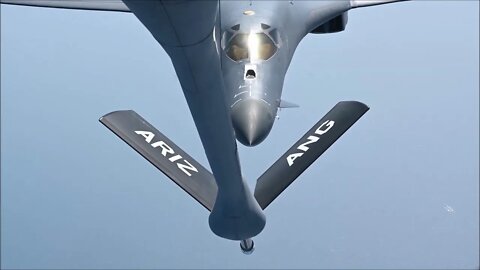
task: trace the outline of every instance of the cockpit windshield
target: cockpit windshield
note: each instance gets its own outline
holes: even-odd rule
[[[235,61],[239,61],[247,59],[253,60],[267,60],[272,57],[275,53],[277,49],[275,44],[270,37],[263,33],[257,33],[243,34],[241,33],[234,36],[228,43],[225,49],[228,57]]]

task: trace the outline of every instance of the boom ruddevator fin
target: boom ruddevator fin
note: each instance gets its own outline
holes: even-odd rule
[[[98,120],[140,154],[207,209],[211,211],[215,202],[217,193],[217,186],[213,175],[204,167],[176,145],[164,135],[155,128],[133,110],[128,110],[124,111],[117,111],[107,114]]]
[[[263,210],[276,198],[301,174],[340,137],[359,119],[369,110],[369,107],[362,103],[355,101],[343,101],[338,103],[316,124],[299,140],[269,168],[258,178],[254,192],[254,196]]]

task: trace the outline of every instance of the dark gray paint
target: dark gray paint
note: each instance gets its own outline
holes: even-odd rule
[[[218,2],[214,1],[188,2],[124,1],[130,9],[145,25],[170,56],[180,81],[207,156],[213,174],[217,182],[218,190],[216,201],[209,218],[210,227],[215,234],[228,239],[237,240],[247,239],[260,233],[265,225],[265,217],[242,178],[233,128],[226,102],[223,79],[219,60],[215,61],[218,57],[218,49],[216,41],[219,35],[216,17],[218,13]],[[211,19],[196,20],[198,16]],[[161,11],[164,16],[158,16]]]
[[[129,10],[121,0],[0,0],[0,3],[16,5],[34,6],[43,7],[73,9],[94,10],[111,11],[130,12]]]
[[[124,0],[125,5],[145,26],[170,56],[187,101],[218,187],[217,197],[209,219],[210,227],[215,234],[228,239],[243,240],[254,236],[261,232],[265,225],[265,216],[242,178],[230,108],[236,103],[256,99],[268,104],[268,115],[275,115],[280,104],[284,77],[296,48],[303,37],[316,28],[352,8],[360,6],[357,1],[256,1],[254,16],[245,16],[242,11],[252,9],[247,1],[144,1]],[[240,31],[251,32],[259,32],[263,22],[278,30],[279,36],[279,49],[271,59],[257,64],[258,74],[256,81],[249,86],[248,97],[241,95],[238,89],[244,84],[243,72],[245,63],[230,62],[226,59],[220,42],[222,33],[226,27],[230,27],[241,22]],[[251,117],[252,121],[256,121],[252,130],[261,130],[248,139],[250,146],[267,136],[275,118],[267,117],[258,123],[258,117]],[[246,115],[252,106],[244,106],[244,110],[236,110],[234,114]],[[248,128],[252,125],[236,125],[237,131]],[[53,7],[54,1],[46,1],[46,6]],[[15,3],[33,4],[20,0]],[[246,135],[252,132],[244,131]],[[84,5],[80,8],[88,8]]]
[[[344,101],[339,103],[334,107],[320,120],[300,139],[288,150],[264,173],[259,178],[256,185],[254,195],[263,210],[276,198],[301,174],[314,162],[338,139],[359,119],[370,109],[365,104],[354,101]],[[325,133],[321,135],[315,134],[315,131],[327,121],[334,121],[334,125]],[[305,145],[308,149],[306,152],[298,149],[302,144],[309,142],[309,136],[314,136],[318,138],[318,141]],[[288,155],[300,153],[303,154],[294,160],[293,164],[290,167],[287,161]]]
[[[242,110],[234,110],[233,120],[247,116],[251,123],[236,125],[237,134],[247,134],[249,143],[257,142],[266,137],[272,126],[277,109],[280,104],[283,80],[296,47],[302,38],[319,25],[344,12],[350,8],[350,1],[302,2],[298,6],[286,1],[272,2],[263,2],[256,6],[254,16],[244,15],[244,10],[250,9],[246,2],[224,2],[212,1],[190,2],[158,1],[123,1],[164,48],[171,58],[188,103],[218,187],[217,198],[209,218],[209,226],[216,235],[233,240],[242,240],[250,238],[261,232],[265,225],[265,217],[242,177],[230,112],[226,104],[239,104],[256,100],[268,104],[268,109],[261,112],[267,118],[261,118],[259,113],[250,113],[252,106],[244,106]],[[279,33],[279,49],[273,57],[264,62],[234,62],[227,59],[220,43],[222,32],[227,28],[240,23],[239,31],[248,33],[261,31],[261,24],[268,24]],[[245,81],[243,74],[246,64],[253,64],[257,66],[257,77],[248,87],[248,98],[240,95],[239,90]],[[258,109],[259,105],[252,108]]]
[[[215,202],[217,191],[217,187],[213,175],[199,163],[134,111],[130,110],[126,111],[118,111],[107,114],[98,120],[129,145],[190,195],[208,210],[211,211]],[[191,172],[191,176],[186,175],[183,171],[180,170],[176,163],[169,160],[174,155],[179,155],[183,158],[177,161],[186,160],[198,170],[198,172]],[[163,155],[161,146],[153,147],[152,144],[162,141],[174,150],[175,154],[167,153],[167,157]],[[144,136],[135,133],[135,131],[144,131],[151,132],[155,135],[149,143]]]
[[[276,37],[277,52],[266,61],[253,61],[249,59],[236,62],[229,58],[222,49],[221,53],[222,69],[228,101],[232,111],[235,127],[239,141],[248,146],[256,145],[265,139],[273,126],[277,111],[280,106],[284,79],[296,48],[303,38],[314,29],[349,9],[350,7],[349,1],[256,1],[254,8],[246,1],[221,1],[221,18],[222,34],[228,31],[232,32],[232,26],[239,25],[239,30],[234,33],[265,33]],[[258,122],[259,117],[246,117],[250,114],[245,103],[255,103],[251,100],[258,100],[267,105],[265,110],[268,117],[264,117],[263,122]],[[244,76],[246,68],[254,65],[257,77],[247,81]],[[249,140],[242,134],[250,134],[252,129],[258,132]],[[250,126],[235,119],[250,118]],[[256,13],[251,16],[243,15],[245,10],[252,10]],[[227,42],[223,36],[222,44],[224,50]],[[271,26],[267,29],[262,28],[262,24]]]

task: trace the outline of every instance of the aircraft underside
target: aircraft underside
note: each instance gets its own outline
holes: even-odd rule
[[[253,238],[264,229],[267,220],[263,211],[270,204],[344,133],[370,109],[364,103],[354,101],[339,102],[258,178],[253,193],[242,177],[236,141],[248,146],[254,146],[262,142],[268,135],[273,126],[278,109],[297,106],[281,99],[284,77],[297,46],[308,33],[324,34],[344,31],[347,21],[347,12],[354,8],[395,2],[400,0],[276,1],[221,1],[123,0],[101,1],[79,0],[0,0],[1,3],[22,5],[127,12],[136,16],[169,55],[179,80],[207,157],[211,171],[204,167],[134,111],[130,110],[112,112],[100,118],[101,122],[202,205],[210,212],[209,223],[211,230],[218,236],[240,242],[241,249],[246,253],[251,253],[254,247]]]

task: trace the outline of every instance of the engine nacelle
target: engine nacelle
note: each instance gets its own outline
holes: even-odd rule
[[[323,24],[319,26],[309,33],[318,34],[333,33],[340,32],[344,30],[345,30],[348,20],[348,14],[349,13],[345,12],[340,15],[336,17],[335,17]]]

